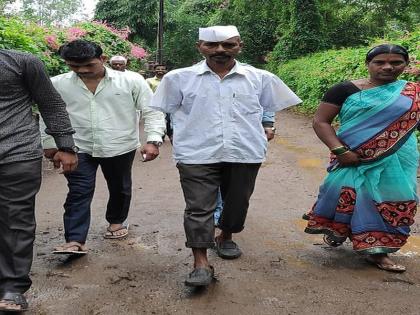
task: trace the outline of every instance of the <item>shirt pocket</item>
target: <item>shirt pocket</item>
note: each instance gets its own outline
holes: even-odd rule
[[[245,115],[262,115],[262,108],[260,104],[258,96],[254,94],[243,94],[235,93],[233,97],[233,109],[236,114]]]
[[[196,94],[187,94],[186,96],[185,94],[182,100],[180,110],[186,114],[188,114],[191,112],[194,103],[198,97]]]

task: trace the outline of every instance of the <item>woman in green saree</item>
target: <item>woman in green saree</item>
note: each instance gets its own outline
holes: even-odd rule
[[[387,271],[402,272],[407,268],[392,261],[388,254],[397,251],[406,243],[417,207],[416,180],[418,161],[417,139],[414,132],[418,126],[420,119],[420,84],[397,79],[409,62],[408,52],[402,46],[386,44],[372,48],[367,54],[366,63],[369,74],[369,78],[343,82],[332,87],[324,96],[314,117],[313,126],[318,137],[327,145],[331,152],[331,160],[328,170],[328,174],[320,188],[318,198],[312,209],[307,215],[308,223],[305,232],[312,234],[324,234],[324,240],[330,245],[339,247],[348,237],[352,241],[354,250],[367,256],[368,261]],[[331,124],[337,115],[341,126],[336,132]]]

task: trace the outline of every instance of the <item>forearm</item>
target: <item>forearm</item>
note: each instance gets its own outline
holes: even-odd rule
[[[314,120],[313,123],[313,128],[315,132],[318,137],[330,150],[337,147],[342,146],[343,144],[337,136],[334,128],[329,123],[325,122],[319,122]]]
[[[263,113],[262,122],[263,127],[268,128],[273,127],[275,122],[275,112],[268,112],[264,111]]]
[[[164,113],[158,111],[152,110],[148,108],[143,110],[142,114],[144,119],[144,129],[146,136],[147,141],[162,141],[162,138],[165,133],[166,129],[166,124],[165,117]]]

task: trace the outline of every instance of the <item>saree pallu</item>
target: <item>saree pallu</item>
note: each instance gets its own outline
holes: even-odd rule
[[[366,254],[390,253],[398,250],[406,243],[417,208],[417,170],[419,157],[415,132],[420,120],[420,84],[400,80],[395,82],[367,90],[363,90],[348,97],[341,108],[339,115],[341,126],[337,132],[338,138],[352,150],[358,153],[361,158],[361,164],[353,167],[341,167],[333,154],[324,183],[320,187],[318,198],[314,206],[308,214],[309,218],[305,232],[312,234],[324,234],[337,243],[343,243],[348,237],[352,241],[354,250]]]

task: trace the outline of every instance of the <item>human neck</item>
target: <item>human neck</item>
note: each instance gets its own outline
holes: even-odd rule
[[[81,77],[82,81],[86,82],[91,81],[89,82],[96,81],[101,81],[105,76],[105,67],[103,67],[102,71],[97,75],[93,77],[87,78],[85,78]]]
[[[216,63],[209,60],[206,61],[209,68],[213,71],[222,79],[226,76],[235,65],[236,62],[235,59],[232,59],[225,63]]]
[[[387,81],[375,79],[376,78],[369,77],[367,80],[368,83],[373,86],[379,86],[391,83],[397,81],[395,80]]]

